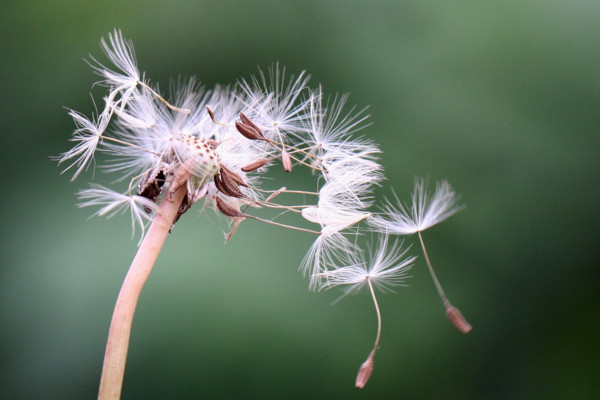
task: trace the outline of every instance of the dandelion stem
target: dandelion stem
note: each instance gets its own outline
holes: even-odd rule
[[[186,193],[186,186],[182,185],[175,193],[165,195],[161,203],[159,211],[153,220],[148,232],[140,246],[124,281],[116,303],[110,327],[103,367],[98,398],[99,400],[120,399],[132,322],[139,296],[165,241],[180,206]]]

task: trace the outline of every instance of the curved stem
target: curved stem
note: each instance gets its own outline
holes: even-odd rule
[[[186,193],[186,186],[184,185],[172,194],[167,193],[162,200],[159,211],[154,218],[148,232],[140,246],[121,288],[115,307],[109,331],[98,398],[100,400],[119,399],[121,392],[132,322],[138,300],[142,289],[160,252]]]
[[[380,311],[373,286],[369,277],[367,277],[367,281],[374,303],[375,308],[377,315],[378,321],[378,325],[377,334],[374,346],[367,359],[361,365],[355,381],[355,387],[361,389],[365,386],[369,379],[372,373],[374,365],[374,358],[378,347],[381,334],[381,316]]]
[[[145,83],[141,81],[136,82],[148,90],[162,102],[170,109],[174,111],[179,112],[186,114],[190,114],[191,110],[179,108],[172,105],[161,96],[149,86]]]
[[[423,239],[420,231],[418,233],[421,245],[429,271],[432,277],[437,290],[440,297],[446,310],[446,315],[450,322],[462,333],[467,334],[472,330],[472,326],[470,324],[462,314],[459,309],[453,306],[449,301],[441,285],[438,280],[428,256]]]
[[[422,238],[421,232],[418,232],[418,235],[427,265],[439,295],[443,303],[445,308],[448,308],[450,304],[448,299],[435,273],[429,258],[424,242]]]

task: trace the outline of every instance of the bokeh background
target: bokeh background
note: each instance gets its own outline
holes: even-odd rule
[[[0,157],[3,177],[0,272],[0,399],[92,399],[96,394],[112,308],[138,240],[131,240],[128,217],[86,220],[93,210],[77,208],[75,192],[91,182],[111,181],[98,169],[73,182],[48,158],[68,149],[73,125],[64,106],[90,114],[94,109],[89,93],[96,78],[82,59],[91,54],[102,58],[98,40],[116,27],[134,41],[140,68],[164,88],[173,77],[194,75],[208,86],[233,82],[277,61],[296,74],[306,68],[328,93],[351,92],[351,103],[370,107],[372,125],[363,132],[381,144],[388,181],[377,196],[389,195],[390,185],[407,200],[415,175],[449,180],[466,202],[467,210],[425,233],[435,267],[450,298],[475,326],[470,335],[461,335],[448,324],[422,259],[412,270],[408,287],[380,298],[384,328],[374,374],[363,391],[352,388],[356,371],[367,355],[375,335],[375,316],[368,295],[351,296],[331,307],[339,292],[313,293],[296,269],[312,239],[298,233],[246,221],[231,242],[223,244],[223,219],[192,211],[176,226],[143,292],[135,318],[123,394],[124,399],[394,399],[597,399],[600,393],[598,200],[600,177],[600,3],[596,1],[391,1],[257,1],[4,1],[0,11]]]

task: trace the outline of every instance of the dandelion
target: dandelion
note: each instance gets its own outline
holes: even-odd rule
[[[357,292],[367,287],[372,297],[377,317],[377,333],[373,348],[367,359],[361,366],[357,375],[355,386],[360,389],[365,386],[373,370],[375,354],[378,348],[381,336],[382,320],[380,311],[375,292],[375,287],[382,292],[390,291],[392,287],[401,285],[405,279],[407,270],[410,269],[416,257],[405,257],[408,249],[403,250],[400,242],[395,242],[388,247],[388,234],[380,235],[378,247],[371,255],[370,262],[358,259],[354,264],[318,274],[326,281],[321,287],[327,289],[341,285],[347,285],[346,294]]]
[[[421,232],[443,221],[465,208],[457,203],[459,198],[446,181],[438,182],[434,193],[430,194],[426,189],[426,180],[422,179],[415,179],[415,186],[412,195],[412,203],[410,207],[404,204],[396,197],[394,205],[390,201],[383,207],[385,217],[378,215],[373,216],[369,222],[377,230],[402,235],[418,234],[420,243],[429,271],[439,295],[446,310],[446,314],[451,323],[462,333],[468,333],[472,328],[459,310],[450,303],[436,275],[428,255]]]
[[[316,238],[299,266],[309,279],[311,291],[347,285],[347,294],[368,286],[374,302],[378,319],[378,333],[373,350],[357,377],[357,387],[364,387],[370,375],[381,332],[381,317],[374,290],[387,291],[401,283],[405,272],[414,260],[397,242],[388,246],[388,233],[384,233],[368,263],[357,239],[364,234],[394,223],[372,214],[373,190],[383,179],[383,171],[379,162],[380,148],[370,140],[356,134],[367,125],[365,109],[347,107],[348,95],[325,97],[322,86],[310,87],[307,72],[292,76],[277,64],[256,76],[208,89],[193,79],[181,79],[171,84],[169,95],[163,97],[157,84],[151,82],[138,67],[132,42],[115,29],[100,45],[110,63],[107,67],[92,56],[89,63],[101,79],[98,83],[107,90],[102,109],[91,119],[76,111],[69,112],[76,125],[72,140],[76,145],[56,158],[76,179],[93,164],[113,175],[115,184],[123,186],[118,190],[94,184],[79,193],[81,207],[100,207],[93,215],[110,217],[129,210],[133,231],[139,228],[141,235],[138,250],[119,293],[110,327],[98,399],[120,398],[132,322],[138,298],[169,233],[177,221],[197,203],[225,218],[229,226],[226,242],[232,238],[242,223],[249,220],[308,233]],[[295,187],[287,179],[298,168],[309,168],[315,181],[307,187]],[[278,164],[287,172],[285,185],[269,186],[268,172]],[[451,199],[445,194],[431,204],[451,204],[449,208],[429,218],[427,223],[449,216],[454,210]],[[283,214],[297,218],[292,224],[283,223],[279,218]],[[272,212],[266,217],[253,215],[258,208]],[[403,214],[388,206],[391,218]],[[427,201],[420,208],[431,207]],[[390,232],[399,233],[392,225]]]

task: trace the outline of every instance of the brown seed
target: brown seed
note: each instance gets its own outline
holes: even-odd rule
[[[217,207],[219,210],[221,212],[225,215],[234,218],[242,218],[246,217],[246,215],[236,210],[231,206],[224,200],[219,196],[216,196],[216,203]]]
[[[365,386],[369,379],[373,371],[374,363],[374,351],[372,351],[367,359],[361,366],[357,375],[355,383],[355,388],[361,389]]]
[[[262,167],[267,164],[270,161],[264,158],[261,158],[241,168],[242,172],[251,172],[256,170]]]
[[[262,138],[261,135],[255,129],[248,125],[244,124],[240,122],[236,122],[235,125],[237,130],[245,137],[251,140],[258,140]]]
[[[264,137],[264,135],[261,129],[250,120],[245,114],[241,113],[240,114],[240,118],[243,123],[253,128],[260,136],[260,137]]]
[[[221,171],[226,173],[232,180],[240,186],[247,187],[249,187],[239,175],[223,165],[221,165]]]
[[[459,309],[451,305],[448,305],[446,311],[446,315],[450,322],[462,333],[466,334],[471,331],[472,327],[462,314]]]
[[[292,164],[291,159],[289,155],[285,149],[283,149],[281,155],[283,166],[285,171],[287,172],[291,172],[292,168]]]
[[[232,197],[240,198],[244,197],[244,195],[235,184],[231,181],[223,180],[223,174],[219,174],[214,176],[214,182],[217,190],[226,195]]]
[[[213,179],[217,190],[222,193],[227,194],[219,175],[215,175]]]
[[[210,117],[214,124],[215,123],[216,123],[214,112],[212,110],[209,106],[206,106],[206,109]]]
[[[220,174],[220,178],[226,191],[228,192],[230,196],[240,198],[246,197],[243,193],[239,188],[240,185],[233,179],[231,175],[224,170],[221,170]]]

